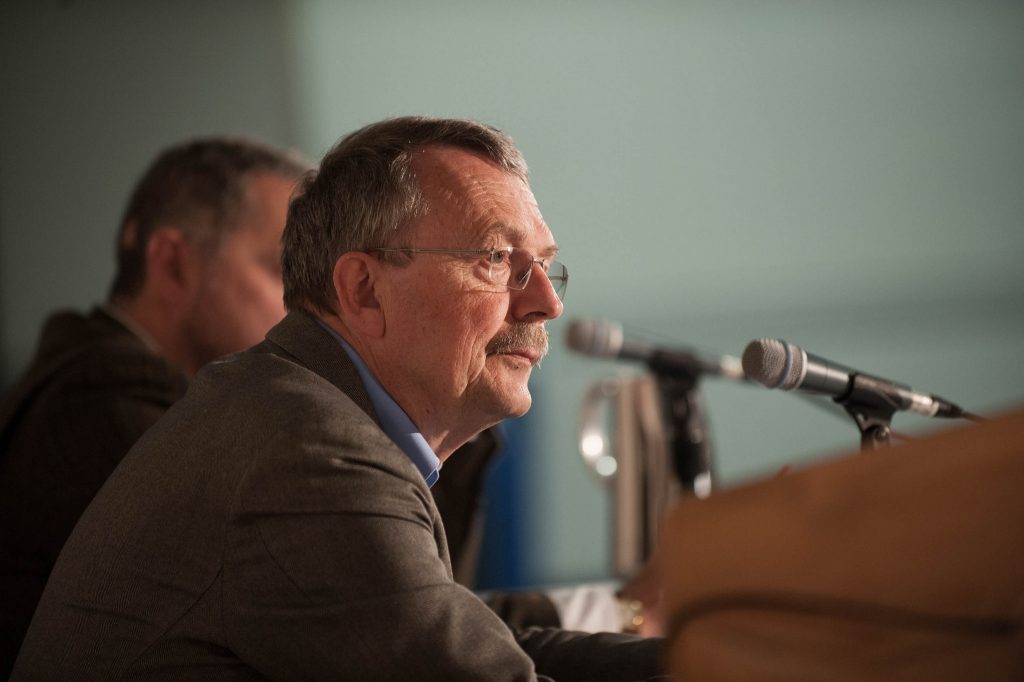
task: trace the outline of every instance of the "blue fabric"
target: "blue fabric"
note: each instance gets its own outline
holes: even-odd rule
[[[439,459],[410,418],[387,392],[367,366],[359,354],[335,331],[322,321],[317,321],[337,340],[353,362],[370,398],[383,430],[410,459],[423,476],[428,486],[432,486],[438,481],[441,464]]]

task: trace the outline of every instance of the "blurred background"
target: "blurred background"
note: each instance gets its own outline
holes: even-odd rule
[[[383,117],[412,113],[477,118],[511,133],[530,164],[535,194],[571,271],[565,316],[551,325],[553,352],[533,378],[534,410],[507,427],[511,448],[491,476],[483,578],[485,585],[550,584],[608,576],[610,497],[582,466],[575,444],[580,400],[590,382],[641,368],[572,354],[562,343],[570,319],[605,317],[649,341],[738,356],[753,337],[781,337],[822,356],[944,396],[978,413],[996,414],[1024,401],[1024,74],[1024,4],[1016,0],[827,0],[464,1],[192,0],[0,0],[0,382],[6,388],[26,365],[45,315],[57,307],[85,308],[104,299],[113,271],[113,235],[130,187],[159,149],[189,136],[222,132],[254,135],[318,159],[340,135]],[[730,486],[857,448],[856,427],[788,394],[708,379],[704,383],[720,483]],[[913,435],[944,425],[900,414],[893,427]]]

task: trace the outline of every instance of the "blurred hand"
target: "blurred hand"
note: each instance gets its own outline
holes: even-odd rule
[[[656,549],[640,571],[615,595],[628,605],[635,616],[633,623],[636,632],[644,636],[662,636],[664,628],[661,607],[660,555]]]

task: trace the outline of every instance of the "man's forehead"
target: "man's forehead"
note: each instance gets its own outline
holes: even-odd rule
[[[413,157],[413,167],[420,185],[425,188],[434,188],[453,193],[473,194],[514,180],[528,191],[528,185],[519,177],[502,169],[495,163],[482,155],[469,150],[448,146],[431,146],[420,149]]]
[[[520,244],[540,238],[543,243],[539,245],[545,254],[552,254],[556,251],[550,231],[544,222],[535,198],[527,183],[521,178],[502,169],[493,162],[473,152],[451,147],[430,147],[420,151],[413,162],[420,186],[437,212],[461,212],[460,228],[472,232],[468,236],[476,240],[496,239],[508,244]]]

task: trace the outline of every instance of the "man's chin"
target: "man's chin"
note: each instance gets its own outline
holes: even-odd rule
[[[532,405],[532,398],[527,388],[523,387],[519,393],[515,395],[494,396],[497,398],[494,403],[495,410],[493,411],[497,421],[502,421],[523,416],[527,413]]]
[[[529,410],[532,405],[532,401],[527,400],[525,405],[518,409],[512,411],[508,418],[516,418],[524,416]]]
[[[528,389],[524,386],[521,395],[517,396],[515,400],[510,401],[509,418],[514,418],[523,416],[528,412],[532,405],[532,397]]]

